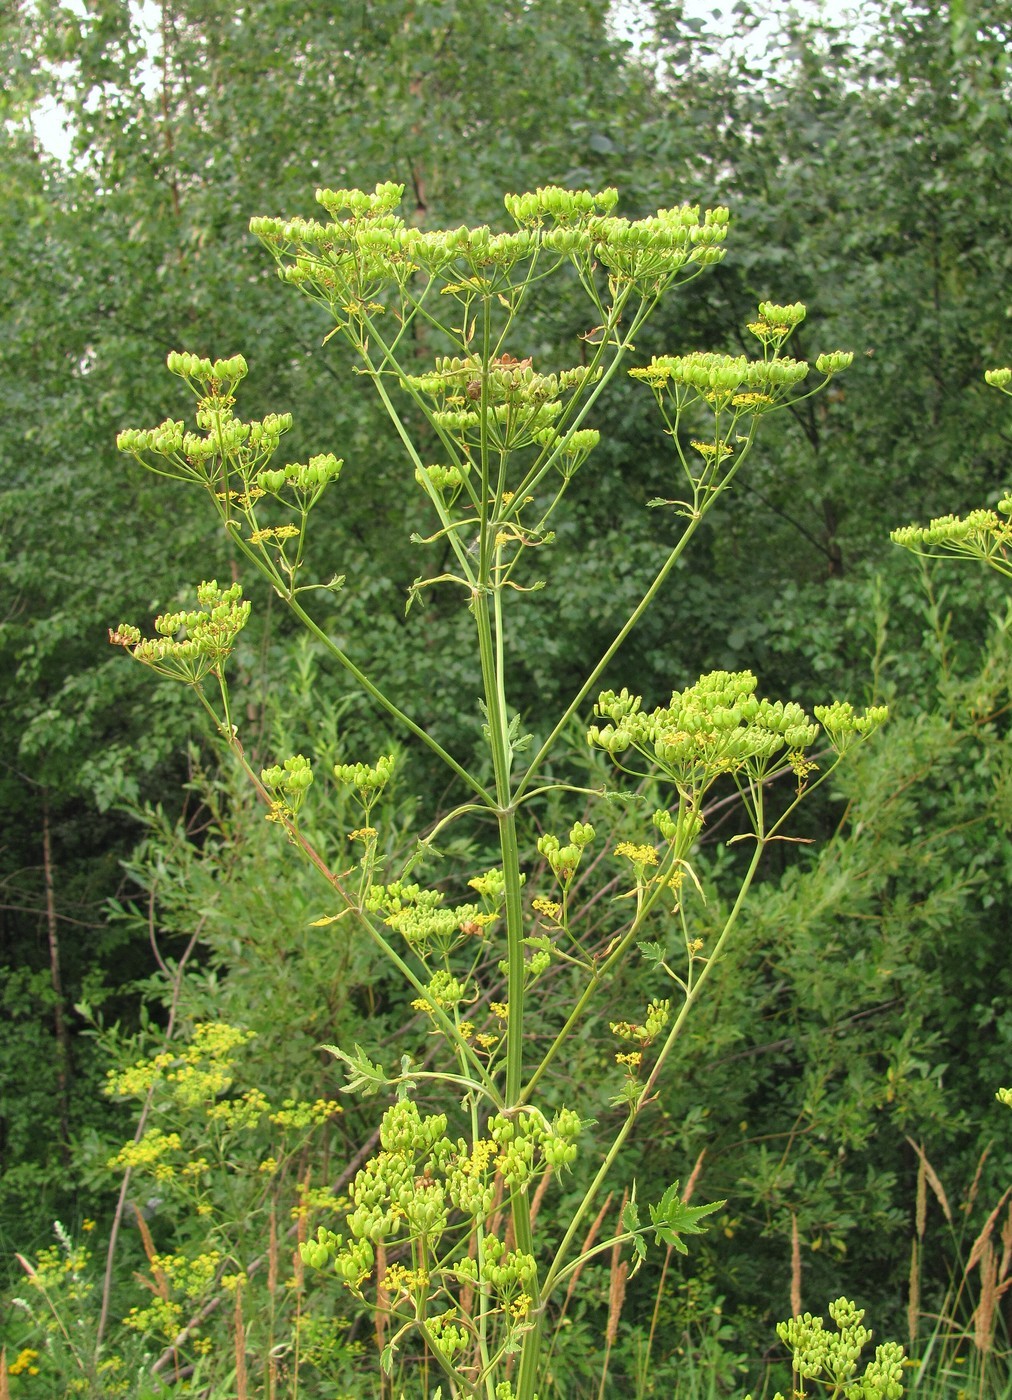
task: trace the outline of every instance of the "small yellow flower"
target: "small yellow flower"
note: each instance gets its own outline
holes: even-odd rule
[[[732,402],[734,406],[758,406],[766,404],[772,404],[774,401],[770,395],[755,391],[749,391],[743,393],[737,394],[733,397]]]
[[[650,845],[638,845],[627,842],[619,842],[614,850],[616,854],[628,858],[635,867],[656,866],[658,862],[657,851]]]
[[[30,1375],[39,1375],[39,1368],[35,1363],[39,1357],[39,1352],[30,1348],[24,1348],[9,1366],[7,1371],[10,1375],[15,1376],[26,1373]]]

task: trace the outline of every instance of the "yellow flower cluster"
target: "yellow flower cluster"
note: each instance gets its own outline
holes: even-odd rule
[[[182,1146],[180,1136],[175,1132],[167,1134],[157,1127],[146,1131],[139,1140],[127,1144],[107,1162],[108,1169],[136,1169],[149,1172],[159,1181],[169,1180],[175,1173],[175,1167],[164,1159],[170,1154],[180,1151]]]
[[[253,532],[249,538],[250,543],[255,544],[273,541],[279,542],[299,536],[301,532],[298,526],[291,524],[287,524],[277,527],[260,529]]]
[[[456,1164],[456,1168],[463,1176],[477,1178],[482,1176],[488,1169],[493,1160],[497,1158],[499,1151],[498,1143],[489,1139],[480,1139],[475,1142],[471,1155],[460,1160]]]
[[[562,914],[562,905],[555,901],[541,897],[533,899],[532,906],[534,910],[552,920],[558,921]]]
[[[207,1110],[207,1117],[212,1121],[220,1122],[227,1127],[235,1129],[251,1129],[257,1127],[264,1115],[268,1113],[271,1106],[265,1094],[257,1088],[246,1091],[239,1099],[223,1100],[214,1104]]]
[[[221,1262],[221,1253],[215,1249],[191,1258],[181,1254],[153,1255],[151,1261],[153,1273],[161,1274],[172,1291],[192,1300],[201,1296],[211,1283]]]
[[[46,1247],[39,1252],[35,1260],[34,1271],[29,1277],[30,1283],[41,1292],[50,1293],[58,1290],[64,1300],[75,1301],[86,1297],[93,1291],[93,1285],[85,1276],[85,1271],[91,1259],[91,1252],[80,1246],[74,1246],[65,1235],[61,1237],[62,1244]]]
[[[482,1050],[487,1051],[499,1043],[501,1036],[486,1032],[476,1033],[476,1027],[472,1021],[460,1021],[458,1028],[462,1038],[475,1044]],[[427,1009],[426,1003],[419,1009]]]
[[[651,845],[639,845],[628,842],[621,842],[616,845],[615,851],[616,855],[622,856],[630,860],[633,865],[641,867],[648,866],[657,866],[658,860],[656,851]]]
[[[300,1181],[296,1186],[296,1191],[299,1198],[299,1204],[292,1208],[291,1214],[293,1219],[306,1219],[313,1211],[322,1211],[333,1212],[344,1208],[348,1205],[346,1198],[337,1198],[331,1188],[326,1186],[314,1188]]]
[[[806,757],[803,751],[791,751],[787,756],[797,780],[799,792],[805,780],[811,772],[818,771],[819,765]]]
[[[123,1320],[124,1325],[134,1331],[142,1333],[154,1333],[172,1342],[178,1334],[182,1320],[183,1310],[181,1304],[159,1297],[153,1300],[150,1306],[143,1309],[135,1307],[131,1309]]]
[[[167,1085],[173,1101],[185,1108],[199,1107],[228,1090],[232,1082],[236,1051],[254,1038],[255,1034],[224,1023],[202,1023],[195,1026],[191,1045],[180,1051],[165,1051],[118,1072],[109,1071],[104,1090],[109,1097],[142,1098],[157,1084]]]
[[[22,1374],[39,1375],[39,1368],[36,1363],[39,1358],[39,1352],[30,1348],[23,1348],[8,1368],[8,1375],[17,1376]]]
[[[292,1128],[301,1129],[316,1125],[323,1125],[334,1116],[343,1112],[343,1108],[338,1101],[330,1099],[317,1099],[311,1103],[289,1099],[284,1101],[280,1109],[269,1115],[269,1121],[282,1128]]]
[[[426,1290],[431,1278],[425,1270],[411,1270],[398,1263],[393,1263],[387,1269],[381,1284],[389,1293],[420,1294]]]

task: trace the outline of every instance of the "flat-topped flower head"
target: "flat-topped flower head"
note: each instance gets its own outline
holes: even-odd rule
[[[207,674],[220,672],[250,614],[250,602],[242,600],[242,588],[237,583],[224,590],[213,580],[199,584],[197,591],[198,609],[158,615],[154,624],[156,636],[145,639],[137,627],[124,623],[109,632],[110,643],[122,646],[135,658],[159,674],[196,686]]]

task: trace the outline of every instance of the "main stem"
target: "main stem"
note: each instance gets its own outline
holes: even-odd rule
[[[508,1012],[505,1103],[507,1113],[520,1102],[523,1078],[524,975],[524,934],[519,847],[510,775],[511,753],[508,735],[508,717],[497,657],[503,643],[502,635],[493,636],[488,590],[476,591],[472,607],[476,618],[489,739],[492,757],[504,883],[507,938],[507,992]],[[532,1313],[536,1321],[524,1337],[516,1395],[518,1400],[533,1400],[542,1329],[538,1283],[533,1283]],[[524,1253],[534,1254],[527,1189],[521,1188],[512,1192],[510,1204],[516,1249]]]

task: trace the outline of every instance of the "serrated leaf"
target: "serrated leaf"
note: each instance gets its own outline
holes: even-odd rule
[[[353,1054],[348,1053],[333,1045],[325,1044],[320,1047],[330,1053],[347,1067],[348,1075],[342,1091],[350,1093],[356,1092],[365,1097],[375,1094],[390,1083],[381,1064],[371,1061],[361,1046],[356,1043]]]
[[[682,1201],[679,1195],[679,1182],[674,1182],[665,1192],[657,1206],[650,1206],[651,1219],[655,1232],[655,1242],[662,1242],[673,1247],[681,1254],[688,1254],[687,1248],[682,1242],[680,1236],[684,1234],[701,1234],[706,1231],[697,1222],[724,1206],[727,1202],[723,1200],[699,1207],[692,1207]]]
[[[665,956],[665,950],[663,945],[657,941],[639,941],[637,946],[645,960],[652,963],[659,963],[663,961]]]
[[[644,794],[609,789],[606,787],[596,790],[601,797],[608,803],[619,804],[626,806],[645,803],[646,799]]]

